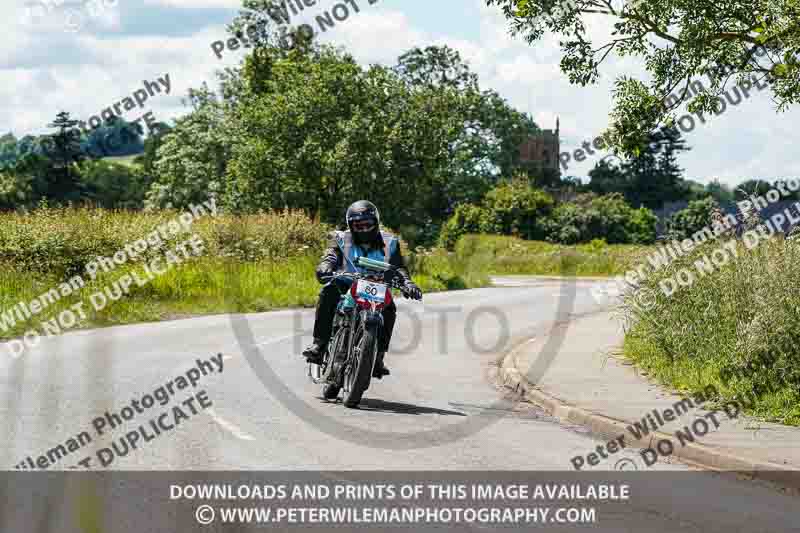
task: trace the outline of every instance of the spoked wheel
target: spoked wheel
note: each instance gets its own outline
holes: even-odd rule
[[[316,383],[324,383],[322,394],[326,400],[337,400],[341,387],[341,380],[338,374],[341,363],[336,361],[336,355],[344,349],[347,337],[346,330],[340,329],[334,336],[328,347],[325,356],[325,362],[320,374],[320,380]]]
[[[323,395],[324,399],[331,401],[335,401],[338,397],[341,387],[337,385],[333,384],[326,384],[323,388]]]
[[[353,408],[359,404],[363,394],[369,386],[377,350],[377,335],[376,328],[366,328],[362,326],[359,330],[359,334],[356,338],[357,343],[354,349],[353,359],[346,369],[344,378],[345,386],[345,393],[343,402],[346,407]]]

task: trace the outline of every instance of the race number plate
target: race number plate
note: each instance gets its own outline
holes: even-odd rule
[[[367,300],[378,302],[383,302],[385,298],[387,286],[383,284],[368,281],[363,279],[358,281],[356,289],[356,293],[358,297]]]

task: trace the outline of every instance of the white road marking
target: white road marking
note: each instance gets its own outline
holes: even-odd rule
[[[246,433],[234,424],[220,417],[213,408],[207,408],[206,411],[213,420],[221,427],[226,430],[238,439],[250,441],[256,440],[256,438]]]

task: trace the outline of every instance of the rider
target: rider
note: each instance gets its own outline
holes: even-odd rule
[[[422,300],[422,291],[412,282],[404,263],[401,253],[398,239],[389,232],[380,231],[380,220],[378,208],[369,201],[363,200],[351,204],[346,213],[346,221],[349,231],[337,231],[332,234],[328,246],[316,270],[316,275],[319,282],[324,284],[318,299],[313,335],[315,340],[303,353],[309,362],[318,364],[322,362],[324,351],[330,339],[334,314],[341,297],[339,289],[332,283],[325,283],[334,272],[355,272],[357,258],[364,256],[389,263],[396,268],[404,286],[403,292],[405,296],[418,300]],[[396,307],[393,303],[383,309],[384,327],[379,341],[377,358],[373,377],[380,378],[390,373],[383,361],[385,353],[388,349],[396,316]]]

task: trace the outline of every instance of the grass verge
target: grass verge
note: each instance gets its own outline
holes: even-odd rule
[[[772,238],[749,250],[741,241],[733,241],[728,262],[712,273],[700,274],[694,263],[710,255],[723,243],[708,243],[650,275],[640,288],[654,295],[652,307],[639,307],[636,293],[627,296],[622,311],[627,331],[624,346],[625,355],[659,381],[677,390],[689,393],[700,391],[710,384],[721,394],[717,402],[738,401],[748,413],[763,419],[790,425],[800,425],[800,305],[796,302],[800,286],[800,243]],[[695,279],[691,286],[680,287],[668,298],[658,284],[675,276],[682,268],[691,272]]]

